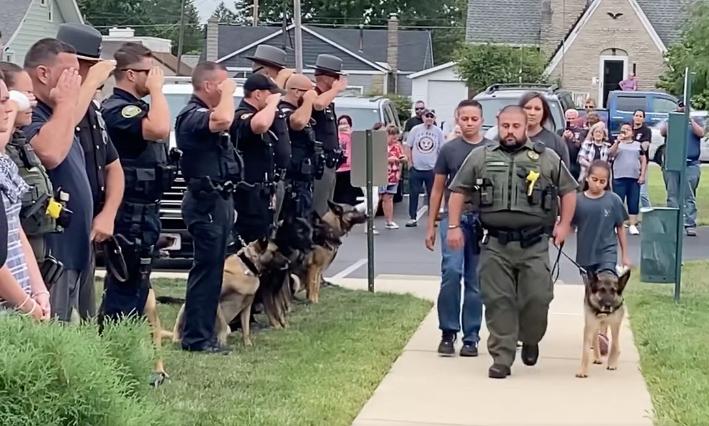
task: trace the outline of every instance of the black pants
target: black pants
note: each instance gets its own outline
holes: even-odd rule
[[[226,248],[234,220],[233,200],[229,197],[225,199],[217,192],[196,194],[188,190],[185,193],[182,205],[182,213],[187,229],[193,240],[194,253],[193,264],[188,276],[185,307],[185,321],[182,342],[183,349],[192,350],[199,350],[212,341],[217,310],[222,283]]]
[[[313,210],[313,180],[293,180],[286,183],[286,193],[281,218],[290,217],[300,217],[309,218]]]
[[[104,296],[101,309],[101,317],[116,319],[122,316],[137,315],[142,315],[149,290],[151,288],[150,279],[152,260],[155,256],[155,245],[159,238],[161,227],[158,208],[158,204],[141,204],[129,202],[124,202],[118,211],[115,223],[115,234],[124,236],[128,243],[119,238],[128,273],[128,278],[126,282],[120,282],[110,273],[106,274],[104,281]]]
[[[274,211],[271,207],[271,192],[266,188],[238,188],[235,192],[234,197],[235,207],[237,214],[234,230],[244,240],[246,244],[261,238],[267,238],[271,231],[273,224]]]

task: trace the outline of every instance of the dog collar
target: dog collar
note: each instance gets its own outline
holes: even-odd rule
[[[251,272],[256,276],[257,276],[261,275],[259,270],[251,259],[248,258],[243,251],[240,252],[236,254],[239,258],[246,266],[249,270]]]
[[[597,317],[610,315],[614,313],[622,307],[624,303],[624,299],[621,299],[620,304],[611,311],[609,312],[602,311],[593,306],[588,305],[592,308],[592,310],[594,315]]]

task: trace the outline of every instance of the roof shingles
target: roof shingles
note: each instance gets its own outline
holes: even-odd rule
[[[2,34],[0,45],[3,45],[7,43],[19,27],[24,17],[32,2],[32,0],[15,0],[11,1],[4,1],[2,7],[2,11],[0,14],[0,30]]]

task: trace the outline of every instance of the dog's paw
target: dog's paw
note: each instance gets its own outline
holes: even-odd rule
[[[253,346],[253,342],[249,339],[248,339],[244,341],[244,345],[247,347],[251,347]]]
[[[613,371],[617,370],[617,366],[615,365],[608,365],[606,370]]]
[[[603,361],[599,359],[594,359],[593,362],[593,364],[600,365],[604,364],[603,363]]]
[[[164,382],[170,378],[170,376],[164,371],[155,371],[153,372],[152,372],[149,378],[149,384],[151,387],[156,388],[163,384]]]
[[[577,373],[576,373],[575,377],[580,378],[587,378],[588,376],[589,375],[585,372],[581,371]]]

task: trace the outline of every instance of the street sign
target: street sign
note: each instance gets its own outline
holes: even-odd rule
[[[366,154],[367,138],[367,132],[371,132],[372,138],[371,142],[372,150],[372,184],[375,186],[382,186],[387,184],[388,157],[387,140],[386,131],[382,130],[372,131],[365,130],[363,131],[353,131],[351,141],[351,184],[355,187],[366,187],[367,183],[367,158]]]

